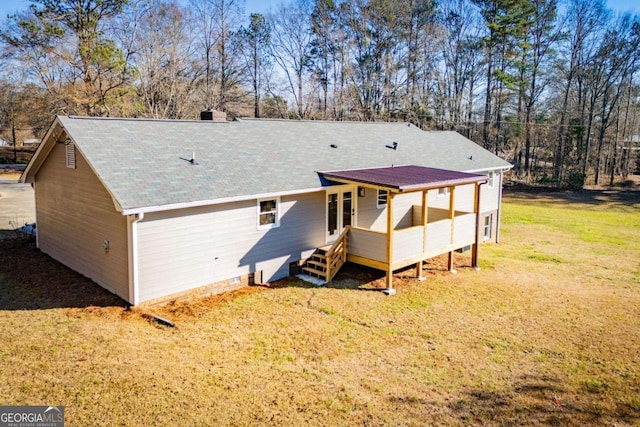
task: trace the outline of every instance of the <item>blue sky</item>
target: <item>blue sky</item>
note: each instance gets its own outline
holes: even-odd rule
[[[26,9],[29,4],[29,0],[0,0],[0,21],[4,20],[8,14],[18,11]],[[267,12],[270,6],[274,6],[284,1],[282,0],[246,0],[246,5],[245,9],[247,14],[254,12],[258,12],[263,13]],[[608,6],[616,11],[621,12],[627,11],[640,13],[640,3],[636,0],[608,0],[607,2]]]

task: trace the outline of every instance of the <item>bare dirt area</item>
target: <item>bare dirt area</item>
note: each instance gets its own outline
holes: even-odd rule
[[[426,265],[427,281],[416,281],[410,268],[396,275],[397,296],[388,297],[374,290],[382,286],[382,273],[348,265],[331,285],[319,288],[294,279],[223,295],[143,309],[127,307],[123,301],[37,251],[31,241],[0,240],[0,360],[0,395],[4,404],[65,405],[68,425],[570,425],[640,425],[640,206],[638,194],[617,194],[604,191],[592,193],[506,193],[501,244],[481,246],[479,271],[469,268],[468,255],[457,256],[457,275],[446,272],[444,259],[435,259]],[[173,329],[150,321],[146,315],[153,313],[175,322]]]

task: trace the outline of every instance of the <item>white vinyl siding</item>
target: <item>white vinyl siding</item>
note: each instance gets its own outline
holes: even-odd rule
[[[386,235],[381,233],[374,233],[364,230],[356,229],[352,229],[348,238],[348,253],[354,255],[383,262],[386,262]]]
[[[256,200],[203,207],[147,214],[142,222],[138,223],[138,239],[139,284],[140,302],[161,297],[255,272],[262,271],[264,281],[270,281],[288,276],[290,263],[306,257],[325,242],[324,230],[325,220],[324,200],[326,193],[320,192],[301,195],[280,197],[280,227],[264,230],[256,230]]]
[[[359,198],[358,202],[357,219],[357,226],[385,232],[387,225],[387,209],[377,209],[377,191],[366,191],[364,198]],[[421,203],[421,192],[413,192],[394,195],[394,228],[403,228],[412,226],[412,206]]]
[[[444,221],[428,224],[427,229],[427,252],[438,251],[443,252],[451,243],[451,220],[442,220]]]
[[[502,174],[498,172],[494,173],[494,184],[492,188],[487,185],[482,185],[481,188],[480,213],[484,213],[498,210],[500,203],[500,192],[502,184]]]
[[[494,179],[494,185],[491,189],[485,184],[480,186],[481,197],[480,200],[480,212],[483,213],[497,210],[499,206],[500,186],[501,175],[496,173]],[[457,211],[469,212],[473,212],[474,202],[474,184],[459,186],[455,188],[455,207]],[[449,194],[445,197],[439,197],[437,190],[429,190],[429,208],[433,207],[443,209],[449,209]]]
[[[474,208],[474,202],[475,192],[474,190],[475,184],[464,185],[455,187],[455,193],[454,198],[456,211],[467,212],[473,212]],[[430,208],[449,209],[450,193],[447,193],[446,197],[440,197],[437,190],[430,190],[428,197],[428,207]]]

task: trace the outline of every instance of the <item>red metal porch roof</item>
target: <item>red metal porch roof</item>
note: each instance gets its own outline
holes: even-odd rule
[[[336,171],[319,172],[320,175],[329,180],[344,182],[367,184],[401,192],[461,185],[479,182],[487,181],[487,176],[442,169],[410,165],[402,166]]]

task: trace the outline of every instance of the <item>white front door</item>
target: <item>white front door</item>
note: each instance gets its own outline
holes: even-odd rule
[[[334,242],[338,237],[346,226],[351,225],[355,225],[355,193],[353,188],[338,190],[328,190],[326,201],[326,239],[327,243]]]

